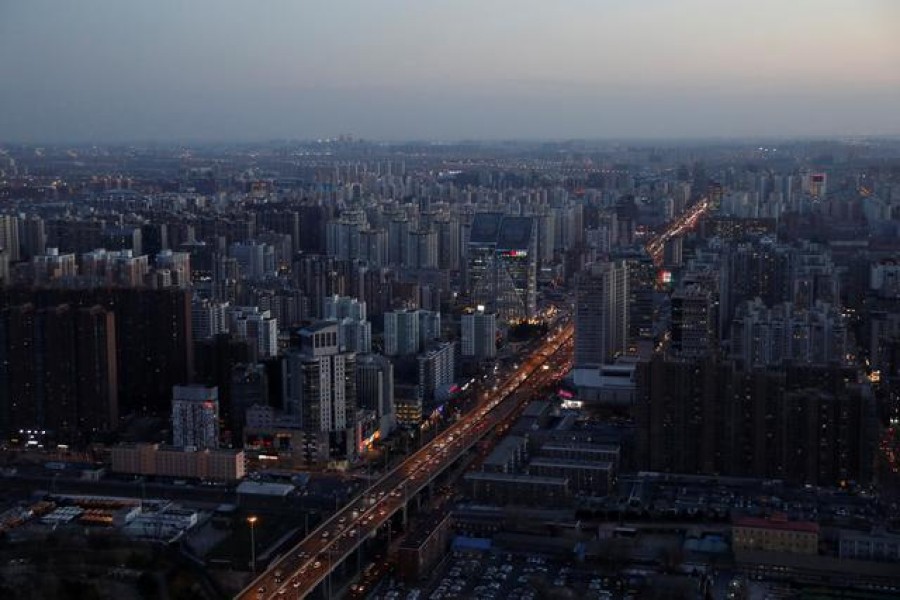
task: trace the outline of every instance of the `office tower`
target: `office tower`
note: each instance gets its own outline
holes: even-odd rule
[[[713,295],[709,290],[699,285],[688,285],[676,291],[671,298],[671,312],[672,316],[671,333],[671,349],[674,355],[681,358],[696,358],[710,357],[717,351],[717,309]]]
[[[627,269],[624,263],[619,261],[588,264],[576,277],[575,338],[575,366],[580,367],[595,367],[627,352],[628,312],[628,284]]]
[[[214,386],[210,387],[201,385],[178,385],[172,387],[172,411],[173,445],[180,448],[189,448],[198,450],[215,449],[219,447],[219,405],[218,388]]]
[[[490,312],[496,312],[502,322],[516,322],[533,317],[536,310],[536,288],[537,266],[535,222],[531,217],[513,217],[495,213],[477,213],[473,221],[467,251],[467,288],[474,305],[484,305]]]
[[[507,322],[526,320],[534,316],[536,312],[536,293],[537,261],[535,231],[535,221],[529,217],[505,217],[502,222],[497,244],[497,300],[496,307],[498,315]]]
[[[463,357],[471,357],[482,360],[496,357],[496,343],[497,327],[495,314],[485,312],[484,307],[478,307],[475,312],[461,315],[461,345]]]
[[[91,441],[96,433],[113,431],[118,426],[118,401],[115,316],[99,306],[75,308],[65,304],[36,308],[31,304],[7,306],[0,315],[0,427],[4,433],[25,429],[45,430],[61,442],[81,444]]]
[[[155,265],[157,269],[166,269],[170,271],[172,275],[172,282],[175,287],[186,288],[191,285],[191,278],[192,274],[191,269],[190,254],[186,252],[174,252],[170,250],[160,250],[155,257]]]
[[[288,355],[288,412],[299,417],[301,428],[314,435],[317,458],[350,458],[356,450],[353,441],[356,421],[356,354],[351,352],[341,352],[338,343],[338,327],[336,323],[325,321],[303,329],[299,333],[299,348]]]
[[[47,284],[56,281],[74,277],[77,273],[75,254],[60,254],[58,248],[48,248],[46,254],[44,254],[32,257],[32,271],[33,281],[35,285]]]
[[[401,356],[418,353],[420,346],[420,316],[418,310],[400,310],[384,313],[384,353],[389,356]]]
[[[226,312],[229,332],[240,339],[245,339],[256,347],[259,358],[265,358],[277,355],[278,351],[278,320],[271,316],[271,312],[267,310],[261,311],[257,306],[243,307],[227,307]]]
[[[15,216],[7,215],[0,215],[0,248],[8,253],[11,262],[18,262],[20,258],[19,223],[19,219]]]
[[[356,361],[356,374],[357,400],[359,408],[374,411],[379,421],[379,428],[383,437],[392,431],[396,423],[396,417],[394,405],[394,384],[393,365],[386,357],[376,354],[358,354]]]
[[[425,406],[429,407],[446,399],[449,395],[449,387],[455,383],[455,357],[456,345],[453,341],[432,345],[417,357],[418,369],[418,375],[417,398],[423,402]]]
[[[482,298],[494,300],[490,297],[492,290],[496,290],[496,280],[495,259],[498,236],[503,215],[498,213],[476,213],[471,225],[467,247],[466,276],[466,288],[474,303],[491,306],[478,302]]]

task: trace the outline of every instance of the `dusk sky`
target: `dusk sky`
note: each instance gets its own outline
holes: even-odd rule
[[[255,0],[0,0],[0,141],[57,142],[305,139],[349,134],[370,139],[431,139],[672,137],[900,134],[900,3],[896,0]]]

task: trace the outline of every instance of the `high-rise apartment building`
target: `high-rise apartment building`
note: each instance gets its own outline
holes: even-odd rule
[[[46,430],[58,440],[70,443],[87,443],[97,433],[114,430],[118,425],[118,396],[115,316],[100,306],[76,308],[66,304],[37,308],[31,304],[9,306],[0,313],[0,428],[5,433],[25,429]]]
[[[717,349],[717,307],[713,293],[699,285],[690,285],[676,291],[671,297],[671,349],[674,355],[681,358],[695,358],[710,357]]]
[[[575,367],[595,367],[627,352],[628,312],[628,282],[627,269],[624,263],[619,261],[593,263],[586,266],[576,277],[575,336]]]
[[[164,269],[170,271],[172,278],[172,283],[175,287],[184,288],[191,286],[191,278],[192,274],[191,269],[190,254],[186,252],[174,252],[170,250],[162,250],[155,255],[155,265],[157,269]]]
[[[456,345],[454,341],[434,345],[422,353],[417,357],[418,365],[418,380],[417,397],[427,406],[443,399],[442,394],[448,392],[450,387],[455,381],[455,359]]]
[[[288,412],[299,416],[301,427],[315,436],[316,442],[315,452],[310,451],[310,455],[316,460],[338,457],[347,458],[355,451],[354,432],[356,417],[356,353],[340,351],[337,323],[325,321],[304,328],[299,333],[299,348],[288,355]]]
[[[471,357],[483,360],[495,357],[497,352],[496,343],[497,330],[496,315],[485,311],[483,307],[478,307],[475,312],[461,315],[461,353],[463,357]]]
[[[261,311],[255,306],[249,307],[231,307],[227,309],[228,331],[239,338],[247,340],[254,344],[260,358],[268,358],[278,354],[278,323],[269,310]]]
[[[401,310],[384,313],[384,336],[385,344],[384,353],[389,356],[400,356],[418,353],[420,346],[420,335],[419,331],[420,319],[418,310]]]
[[[219,445],[219,409],[218,388],[199,385],[189,385],[187,386],[174,386],[172,390],[172,412],[173,446],[180,448],[192,448],[197,450],[216,449]]]
[[[356,362],[356,378],[357,396],[359,408],[374,411],[379,421],[379,427],[382,436],[387,435],[394,427],[396,423],[396,416],[394,404],[394,384],[393,365],[386,357],[376,354],[358,354]]]

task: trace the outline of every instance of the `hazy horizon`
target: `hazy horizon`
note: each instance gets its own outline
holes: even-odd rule
[[[325,2],[162,1],[136,4],[105,0],[64,1],[34,0],[0,6],[0,141],[49,143],[190,141],[227,143],[332,138],[344,133],[371,140],[644,140],[880,136],[900,135],[900,46],[891,29],[900,21],[900,3],[884,0],[729,3],[711,0],[567,0],[556,3],[506,0],[415,3],[408,0]]]

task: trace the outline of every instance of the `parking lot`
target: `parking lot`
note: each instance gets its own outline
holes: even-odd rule
[[[380,600],[434,600],[457,599],[498,600],[532,600],[546,596],[552,590],[568,596],[593,600],[632,598],[637,597],[628,587],[626,580],[594,570],[534,554],[489,553],[482,555],[453,552],[429,581],[418,586],[397,584],[384,586],[368,597]]]

